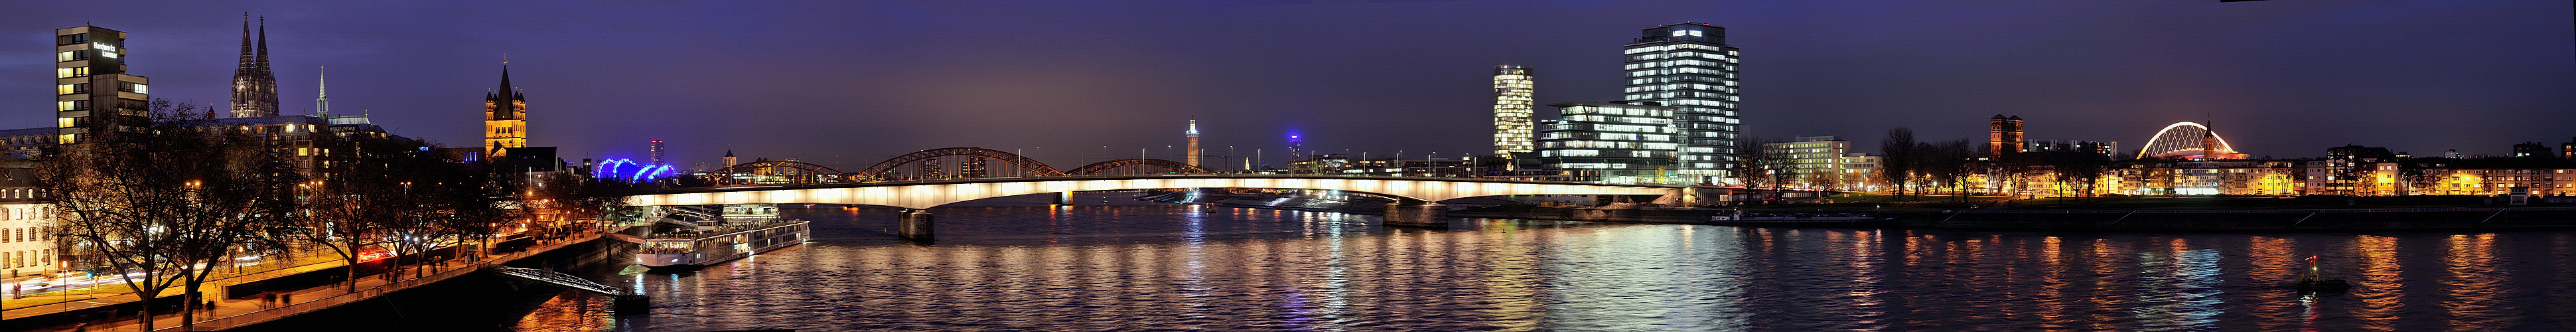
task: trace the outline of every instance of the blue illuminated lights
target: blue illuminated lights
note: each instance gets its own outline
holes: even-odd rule
[[[638,183],[669,178],[676,176],[675,168],[669,164],[645,165],[629,159],[620,158],[618,159],[607,159],[596,166],[592,175],[595,179],[622,179]]]

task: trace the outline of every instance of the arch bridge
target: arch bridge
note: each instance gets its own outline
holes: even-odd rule
[[[1205,169],[1178,161],[1144,158],[1132,158],[1103,161],[1063,171],[1032,158],[997,150],[969,147],[954,147],[922,150],[891,158],[855,172],[847,172],[820,165],[795,161],[763,161],[733,165],[708,172],[699,179],[711,185],[782,185],[960,179],[1002,177],[1102,175],[1123,167],[1131,169],[1157,169],[1169,173],[1212,173]]]
[[[1463,178],[1303,176],[1270,174],[1174,174],[1115,176],[1006,178],[965,180],[715,187],[684,189],[628,196],[627,204],[634,206],[735,204],[857,204],[890,206],[904,209],[898,232],[906,238],[928,241],[931,237],[929,208],[952,203],[987,198],[1033,194],[1086,191],[1182,188],[1264,188],[1337,190],[1388,196],[1399,201],[1388,206],[1385,221],[1393,225],[1446,226],[1446,207],[1435,202],[1457,198],[1508,195],[1675,195],[1689,202],[1682,186],[1618,185],[1558,182],[1534,182]]]

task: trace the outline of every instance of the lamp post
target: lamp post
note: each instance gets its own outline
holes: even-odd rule
[[[1350,168],[1354,166],[1352,156],[1352,149],[1346,147],[1345,154],[1342,155],[1342,161],[1341,169],[1346,169]]]

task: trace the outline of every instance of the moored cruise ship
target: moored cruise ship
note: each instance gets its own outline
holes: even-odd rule
[[[637,263],[655,269],[700,267],[746,257],[758,253],[802,243],[811,237],[807,221],[779,219],[775,205],[766,204],[736,204],[723,206],[721,215],[707,220],[687,221],[675,218],[662,220],[652,235],[628,240],[642,244],[636,255]],[[693,216],[708,217],[703,213],[691,214],[692,208],[678,208],[674,216]]]

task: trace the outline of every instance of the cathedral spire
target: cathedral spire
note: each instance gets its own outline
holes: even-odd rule
[[[264,16],[259,18],[258,39],[258,43],[256,59],[257,70],[264,74],[271,73],[268,58],[268,52],[265,39],[265,31]]]
[[[276,87],[276,81],[269,64],[265,39],[264,17],[258,18],[259,24],[255,31],[252,25],[253,18],[245,11],[244,16],[243,41],[239,65],[234,76],[231,100],[230,116],[236,118],[276,116],[280,105]]]
[[[245,11],[242,29],[242,40],[240,54],[239,65],[236,72],[237,76],[250,74],[251,71],[255,69],[253,42],[249,14]]]

